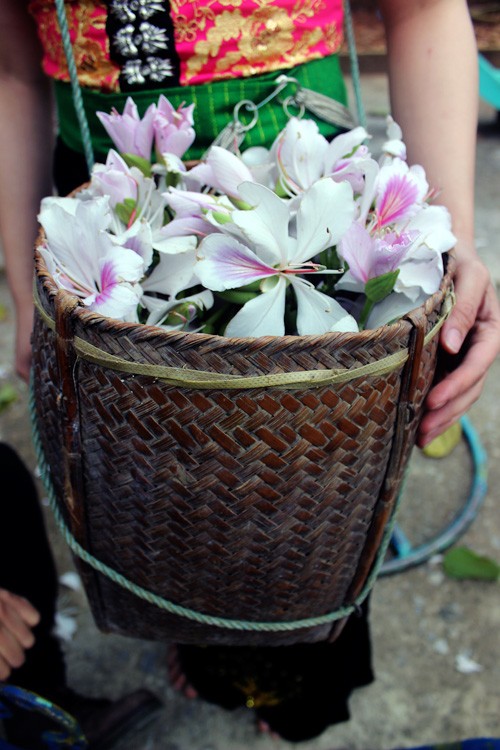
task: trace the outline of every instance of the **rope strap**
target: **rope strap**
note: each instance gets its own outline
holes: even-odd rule
[[[174,603],[134,583],[124,576],[94,557],[78,543],[65,523],[58,505],[55,492],[50,475],[50,469],[45,459],[37,425],[33,383],[31,383],[30,394],[30,408],[33,440],[42,480],[48,495],[49,502],[57,524],[66,542],[74,554],[91,567],[134,595],[173,615],[192,621],[222,629],[258,632],[284,632],[326,625],[347,617],[357,611],[370,592],[381,568],[391,539],[397,511],[402,493],[398,497],[386,528],[372,569],[361,592],[351,604],[324,615],[297,620],[277,622],[265,622],[231,619],[209,615]]]
[[[81,133],[87,167],[90,174],[94,163],[94,157],[89,127],[88,122],[83,103],[82,93],[80,87],[75,59],[73,52],[64,0],[55,0],[56,10],[59,25],[61,33],[62,43],[67,63],[70,76],[72,94],[75,108]]]
[[[287,388],[314,387],[345,383],[360,377],[379,376],[387,374],[403,366],[409,357],[408,349],[403,349],[374,362],[350,369],[342,368],[319,370],[310,370],[249,376],[214,373],[214,372],[128,361],[95,346],[80,337],[74,337],[73,344],[76,353],[79,358],[116,371],[136,375],[143,375],[161,380],[169,385],[197,389],[252,389],[276,386]],[[453,294],[449,293],[445,298],[439,319],[425,337],[424,345],[428,344],[437,334],[452,310],[453,304]],[[35,304],[46,326],[56,332],[55,321],[43,308],[35,285],[34,298]]]

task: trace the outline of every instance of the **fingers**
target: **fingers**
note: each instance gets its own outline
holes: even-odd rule
[[[19,667],[24,663],[25,656],[24,652],[34,644],[34,637],[31,629],[39,622],[40,616],[36,609],[26,600],[0,588],[0,680],[7,679],[12,669]]]
[[[480,397],[486,377],[484,377],[465,393],[458,397],[446,403],[443,407],[431,411],[427,411],[420,425],[417,440],[417,444],[422,448],[433,440],[454,424],[462,416],[467,412],[472,404]]]
[[[477,257],[466,262],[458,263],[454,279],[454,284],[456,296],[456,304],[448,320],[444,325],[440,340],[445,350],[452,354],[457,354],[461,348],[469,332],[473,327],[485,300],[494,306],[494,301],[489,299],[492,293],[496,300],[488,270]]]
[[[478,323],[468,340],[462,357],[450,362],[453,369],[437,384],[433,387],[427,398],[426,408],[433,410],[442,408],[450,401],[459,397],[473,388],[479,382],[484,382],[484,378],[489,368],[497,356],[500,342],[500,324],[498,327],[484,323]],[[469,407],[474,402],[470,399]]]
[[[418,444],[422,447],[436,437],[466,412],[479,397],[483,388],[487,371],[500,351],[500,306],[487,270],[479,260],[459,264],[455,280],[457,303],[449,319],[443,327],[440,343],[445,351],[454,356],[450,358],[450,371],[431,390],[426,401],[426,412],[419,429]]]

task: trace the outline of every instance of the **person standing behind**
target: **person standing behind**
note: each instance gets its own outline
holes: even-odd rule
[[[231,117],[232,105],[244,98],[261,101],[265,92],[274,89],[279,71],[298,78],[305,86],[344,102],[345,94],[336,56],[341,37],[342,0],[324,0],[315,4],[285,0],[226,2],[207,0],[132,3],[125,0],[82,0],[66,4],[75,38],[75,54],[87,110],[100,158],[107,148],[94,128],[95,111],[122,110],[128,92],[143,109],[162,90],[173,103],[196,101],[198,122],[211,139]],[[429,181],[441,191],[441,201],[449,209],[457,242],[455,287],[457,303],[440,334],[441,352],[451,358],[451,370],[429,393],[418,440],[423,447],[466,412],[480,394],[488,369],[500,350],[500,309],[489,274],[474,247],[474,188],[477,81],[476,47],[466,0],[379,0],[387,41],[392,116],[402,127],[410,163],[422,163]],[[4,0],[0,7],[0,119],[2,127],[0,186],[0,225],[10,282],[18,314],[17,368],[22,377],[28,375],[31,320],[32,247],[40,199],[51,192],[52,126],[50,114],[50,87],[39,66],[43,57],[45,71],[57,79],[55,85],[60,133],[56,151],[57,184],[63,193],[83,182],[87,174],[73,114],[62,49],[55,29],[53,0]],[[293,704],[280,703],[280,734],[295,742],[320,731],[331,722],[347,718],[346,700],[353,685],[335,684],[335,701],[327,701],[324,717],[314,716],[314,726],[299,727],[293,738],[288,731],[297,714]],[[365,628],[362,648],[352,619],[343,632],[351,637],[352,658],[363,652],[363,675],[357,686],[370,680],[368,637]],[[330,662],[318,656],[318,679],[308,681],[308,700],[316,705],[312,692],[315,683],[321,694],[334,678],[336,657]],[[281,124],[276,120],[275,131],[268,127],[253,132],[260,141],[248,141],[249,145],[270,145]],[[33,12],[43,44],[42,51],[28,9]],[[273,711],[264,711],[261,715],[273,729]],[[282,109],[269,105],[270,122]],[[193,677],[199,668],[199,660],[194,658]],[[354,663],[344,654],[348,669]],[[326,128],[323,134],[332,135],[335,130]]]

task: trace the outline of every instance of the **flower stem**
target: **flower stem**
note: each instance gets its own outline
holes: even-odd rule
[[[358,324],[360,330],[364,330],[367,321],[370,313],[374,305],[373,301],[367,297],[365,300],[359,319]]]
[[[202,333],[212,334],[215,333],[215,325],[231,306],[232,305],[229,303],[224,304],[211,315],[206,321],[201,330]]]

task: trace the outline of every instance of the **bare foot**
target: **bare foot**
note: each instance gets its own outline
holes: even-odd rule
[[[187,699],[193,699],[198,697],[197,691],[189,684],[185,675],[182,669],[179,657],[178,649],[175,644],[170,644],[168,648],[167,663],[169,678],[170,683],[173,689],[182,693]]]
[[[258,719],[257,726],[259,733],[268,735],[275,740],[281,739],[278,733],[272,731],[268,723],[261,719]]]

